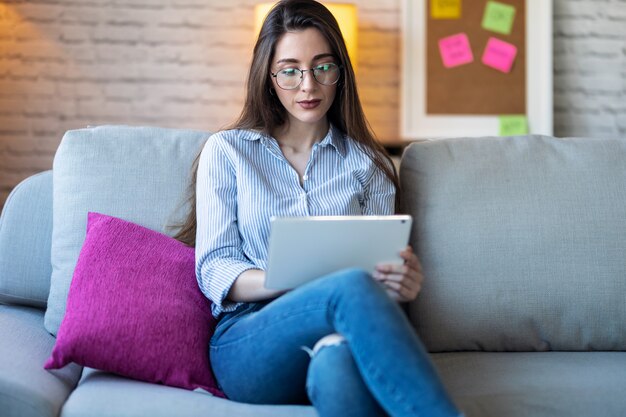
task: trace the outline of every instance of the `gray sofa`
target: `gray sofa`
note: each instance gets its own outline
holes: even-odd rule
[[[400,166],[403,208],[415,218],[411,241],[423,263],[426,279],[422,294],[408,309],[411,319],[427,347],[452,397],[468,417],[587,416],[625,416],[626,406],[626,141],[617,139],[562,139],[540,136],[502,138],[462,138],[417,142],[406,148]],[[166,226],[182,218],[191,162],[208,135],[204,132],[120,126],[104,126],[67,132],[57,152],[53,169],[30,177],[16,187],[5,204],[0,223],[0,417],[53,416],[73,417],[106,416],[316,416],[310,406],[266,406],[239,404],[202,393],[142,382],[74,365],[50,372],[42,368],[51,351],[64,310],[71,273],[85,235],[86,211],[98,211],[171,234]]]

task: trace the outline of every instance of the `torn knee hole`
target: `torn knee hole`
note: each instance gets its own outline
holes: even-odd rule
[[[307,352],[311,358],[324,347],[329,346],[334,346],[339,345],[346,342],[345,338],[341,334],[337,333],[333,333],[326,336],[317,341],[313,348],[314,349],[309,348],[305,346],[300,347]]]

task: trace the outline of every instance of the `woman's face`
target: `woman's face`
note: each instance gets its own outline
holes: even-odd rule
[[[301,31],[284,33],[277,43],[274,56],[270,67],[273,74],[282,73],[281,78],[296,85],[300,73],[291,71],[292,69],[307,70],[317,67],[320,80],[332,80],[335,76],[328,71],[336,70],[338,77],[339,68],[324,64],[338,64],[327,41],[317,29],[309,28]],[[330,85],[323,85],[314,78],[313,71],[305,71],[300,85],[296,88],[288,90],[280,87],[277,77],[271,77],[274,88],[280,101],[289,114],[290,124],[297,121],[308,124],[315,124],[326,121],[326,115],[334,100],[337,88],[336,84]]]

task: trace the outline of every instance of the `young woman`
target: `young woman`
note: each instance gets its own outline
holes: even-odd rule
[[[270,216],[381,215],[394,214],[397,176],[388,156],[370,132],[359,101],[352,67],[337,22],[325,7],[313,0],[282,0],[268,14],[255,47],[249,74],[245,106],[233,129],[216,133],[206,142],[197,164],[195,211],[178,237],[196,245],[196,273],[201,290],[213,303],[213,313],[219,321],[210,346],[210,358],[217,381],[230,400],[263,404],[305,404],[310,401],[321,416],[458,416],[420,342],[398,303],[416,299],[422,280],[421,266],[410,247],[401,253],[405,265],[380,265],[373,275],[357,269],[342,270],[288,292],[271,291],[264,287]]]

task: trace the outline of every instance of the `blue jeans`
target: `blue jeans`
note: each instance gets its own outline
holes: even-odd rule
[[[263,404],[308,404],[310,400],[321,417],[334,416],[424,416],[431,417],[460,415],[445,391],[427,353],[399,305],[387,295],[383,287],[366,272],[358,269],[347,269],[315,280],[268,302],[243,304],[235,312],[223,314],[210,344],[210,357],[215,376],[224,393],[234,401]],[[331,333],[339,333],[345,337],[345,343],[323,347],[311,357],[302,346],[312,348],[318,340]]]

